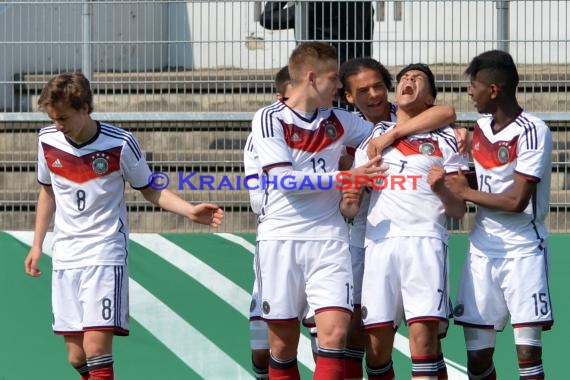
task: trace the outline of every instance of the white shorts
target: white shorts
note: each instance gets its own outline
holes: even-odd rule
[[[450,313],[447,246],[440,239],[427,237],[394,237],[371,242],[366,249],[364,273],[362,291],[362,316],[364,328],[372,328],[388,326],[396,327],[405,316],[408,324],[420,321],[440,321],[440,334],[444,331],[443,327],[447,325]]]
[[[457,303],[454,309],[455,323],[476,328],[487,328],[499,331],[503,330],[510,316],[513,327],[543,326],[547,330],[553,325],[553,320],[548,283],[548,260],[547,249],[538,251],[536,255],[513,258],[490,258],[469,253],[466,258],[458,292]]]
[[[365,248],[352,245],[350,245],[349,249],[351,254],[351,258],[353,277],[354,284],[353,299],[354,305],[360,306],[361,302],[362,286],[362,282],[364,271],[365,252]]]
[[[117,335],[129,335],[128,278],[128,271],[126,266],[89,266],[75,269],[54,270],[52,276],[52,306],[54,319],[53,324],[53,329],[56,334],[65,335],[79,334],[91,330],[112,330]]]
[[[317,314],[321,311],[335,309],[351,312],[353,305],[352,297],[353,287],[349,248],[346,242],[330,240],[316,241],[263,241],[258,241],[257,271],[262,303],[262,315],[265,320],[283,321],[296,319],[300,320],[313,310]]]

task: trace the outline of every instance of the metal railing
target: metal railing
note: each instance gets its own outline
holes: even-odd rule
[[[421,61],[430,64],[436,76],[439,102],[454,104],[461,123],[470,124],[477,118],[466,94],[467,80],[463,72],[470,59],[482,51],[495,48],[508,49],[517,62],[521,79],[518,94],[522,106],[548,122],[554,132],[555,144],[550,226],[553,231],[568,232],[567,212],[570,202],[568,195],[568,128],[570,121],[568,88],[570,69],[568,17],[570,6],[566,0],[530,1],[436,0],[349,2],[362,4],[351,10],[337,1],[290,1],[295,21],[285,29],[270,29],[260,21],[266,16],[266,1],[184,1],[180,0],[28,1],[7,0],[0,3],[0,229],[32,229],[37,187],[35,180],[36,133],[47,121],[47,116],[37,112],[37,99],[44,84],[52,76],[61,72],[82,70],[90,77],[95,94],[95,117],[132,130],[139,138],[153,168],[162,169],[175,176],[180,171],[236,176],[241,173],[241,145],[247,135],[253,112],[274,100],[273,78],[298,42],[313,38],[331,42],[341,49],[370,52],[394,73],[404,64]],[[228,217],[224,231],[253,231],[255,222],[248,209],[247,192],[230,190],[197,192],[185,189],[180,193],[192,201],[211,200],[219,202],[226,208]],[[198,231],[198,227],[150,207],[134,192],[128,191],[128,197],[133,229],[139,231]],[[472,221],[469,215],[453,229],[466,230]],[[369,19],[372,29],[365,30]]]

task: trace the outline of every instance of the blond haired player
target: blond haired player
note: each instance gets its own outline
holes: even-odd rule
[[[338,163],[343,145],[356,146],[370,132],[372,124],[362,120],[346,111],[319,107],[332,103],[340,87],[335,50],[329,45],[318,41],[300,44],[292,53],[288,64],[292,85],[290,96],[287,101],[262,108],[255,114],[252,124],[253,142],[269,187],[266,191],[259,219],[257,239],[258,243],[257,267],[263,319],[268,323],[271,354],[269,372],[270,378],[299,379],[296,357],[300,328],[300,322],[307,305],[314,309],[319,345],[314,379],[332,380],[344,378],[344,352],[346,333],[352,310],[352,274],[347,239],[347,229],[338,207],[341,198],[340,191],[334,188],[338,177]],[[350,171],[352,175],[372,176],[381,171],[371,162]],[[284,177],[298,185],[285,188],[279,184]]]

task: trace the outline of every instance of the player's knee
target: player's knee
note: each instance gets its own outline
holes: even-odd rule
[[[410,347],[413,355],[437,354],[438,346],[438,323],[428,323],[418,322],[410,325]]]
[[[479,350],[467,351],[468,367],[469,371],[473,373],[480,373],[488,368],[492,365],[493,361],[493,355],[494,349],[488,348]]]
[[[348,326],[336,325],[328,328],[322,332],[318,329],[318,341],[320,346],[330,348],[341,348],[345,347],[346,343],[347,336],[348,330]]]
[[[84,350],[87,358],[92,357],[98,357],[98,356],[111,354],[111,349],[109,348],[104,344],[100,342],[94,341],[87,341],[85,342],[84,343]]]
[[[526,362],[537,361],[541,359],[542,355],[542,348],[534,346],[523,346],[517,345],[516,347],[517,351],[517,355],[519,362]]]
[[[269,350],[252,350],[252,361],[254,366],[258,368],[267,368],[269,365]]]
[[[77,368],[81,366],[86,364],[86,358],[84,354],[77,352],[69,352],[68,355],[68,362],[75,368]]]
[[[542,353],[542,327],[521,327],[514,329],[514,339],[517,350],[517,354],[519,361],[536,361],[541,359]]]

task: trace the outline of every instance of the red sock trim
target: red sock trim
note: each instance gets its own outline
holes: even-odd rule
[[[345,358],[340,358],[318,356],[314,375],[313,380],[343,380],[345,372]]]
[[[105,367],[93,370],[90,370],[89,375],[89,380],[114,380],[114,373],[113,366],[107,366],[109,367]]]

